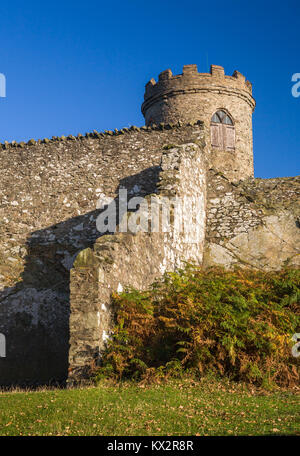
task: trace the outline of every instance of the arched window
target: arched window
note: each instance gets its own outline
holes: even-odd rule
[[[211,146],[225,150],[235,150],[235,128],[232,120],[230,116],[223,110],[219,110],[212,116],[211,123]]]

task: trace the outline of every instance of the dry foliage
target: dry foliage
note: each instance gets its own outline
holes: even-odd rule
[[[205,270],[188,264],[185,269],[174,273],[165,274],[163,279],[153,284],[148,291],[142,292],[132,289],[120,294],[113,294],[113,301],[116,312],[116,323],[113,335],[104,354],[101,367],[97,370],[96,379],[108,376],[118,379],[125,378],[136,378],[143,381],[155,381],[160,378],[180,376],[185,374],[199,376],[212,372],[218,375],[229,377],[234,380],[241,380],[263,386],[272,385],[286,386],[299,385],[300,376],[299,359],[292,356],[291,349],[293,343],[290,338],[300,330],[300,271],[288,269],[277,272],[265,272],[242,269],[227,271],[221,268]]]

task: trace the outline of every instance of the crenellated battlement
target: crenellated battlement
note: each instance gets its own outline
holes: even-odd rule
[[[170,81],[166,84],[171,87],[175,86],[180,83],[189,85],[194,82],[205,83],[207,82],[212,83],[222,83],[227,86],[245,90],[252,94],[252,86],[251,82],[246,80],[245,76],[235,69],[234,73],[231,76],[225,75],[225,71],[223,67],[218,65],[211,65],[210,69],[210,73],[199,73],[196,64],[192,64],[188,65],[184,65],[182,74],[177,75],[173,75],[171,69],[163,70],[158,76],[158,81],[157,83],[153,77],[146,85],[145,99],[152,95],[152,89],[158,90],[158,88],[165,88],[164,81]]]
[[[159,74],[157,83],[153,77],[146,85],[145,88],[144,102],[142,106],[142,111],[144,115],[149,107],[161,97],[175,96],[177,94],[187,94],[193,92],[199,92],[207,90],[212,91],[217,91],[223,93],[228,93],[232,92],[245,99],[250,105],[253,111],[255,106],[255,101],[252,96],[252,84],[239,71],[234,71],[232,76],[226,75],[223,66],[211,65],[210,73],[199,73],[196,64],[184,65],[182,74],[174,75],[170,69],[165,70]]]

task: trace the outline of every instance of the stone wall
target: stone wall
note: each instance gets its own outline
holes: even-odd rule
[[[95,221],[98,214],[97,201],[103,195],[115,197],[120,187],[128,189],[128,195],[145,195],[154,191],[156,187],[163,146],[167,144],[180,144],[191,140],[198,141],[202,134],[201,125],[177,126],[172,127],[140,128],[134,127],[120,131],[100,133],[95,132],[84,136],[55,138],[36,142],[32,140],[27,144],[5,143],[0,149],[0,330],[7,338],[7,358],[0,358],[0,384],[23,383],[43,383],[55,380],[64,380],[67,376],[69,339],[69,293],[70,269],[77,254],[82,250],[91,246],[101,234],[97,230]]]
[[[87,249],[80,253],[71,272],[71,296],[69,378],[70,384],[86,377],[100,358],[113,324],[114,313],[110,303],[111,293],[121,291],[128,286],[144,289],[165,271],[170,271],[183,266],[185,261],[191,261],[206,267],[222,265],[229,269],[236,265],[266,270],[278,270],[287,265],[296,268],[300,266],[300,177],[269,179],[250,179],[233,183],[222,174],[212,169],[205,173],[207,165],[203,151],[199,153],[197,144],[188,144],[165,151],[162,156],[161,170],[155,198],[192,196],[201,200],[198,219],[190,220],[190,224],[200,228],[200,234],[195,242],[192,232],[189,238],[173,229],[168,233],[119,233],[112,236],[104,236],[97,240],[93,249]]]
[[[265,179],[251,179],[236,183],[231,182],[221,174],[211,170],[208,182],[206,242],[204,261],[204,266],[220,265],[231,267],[237,264],[265,270],[278,270],[284,266],[300,267],[300,176],[287,178]]]
[[[65,137],[0,145],[0,332],[6,336],[7,357],[0,359],[0,385],[45,383],[67,380],[69,360],[76,372],[83,360],[93,356],[101,350],[101,338],[110,324],[110,311],[101,307],[109,303],[109,293],[121,283],[143,287],[165,271],[181,264],[182,259],[192,259],[201,265],[204,250],[204,265],[223,264],[228,267],[237,263],[263,268],[279,268],[284,264],[299,265],[299,178],[271,179],[247,179],[241,182],[230,180],[236,161],[232,161],[231,172],[225,171],[229,161],[223,160],[221,156],[212,157],[212,151],[203,143],[207,133],[203,124],[191,122],[187,125],[178,124],[126,129],[119,131]],[[192,198],[200,197],[200,210],[194,221],[198,227],[197,242],[182,242],[182,236],[176,233],[123,235],[102,238],[96,226],[96,220],[100,212],[97,202],[104,196],[115,198],[120,188],[128,189],[128,197],[156,194],[161,198],[170,195],[188,195]],[[208,218],[204,248],[206,185],[205,169],[210,169],[207,188]],[[105,287],[101,285],[98,263],[104,258]],[[71,325],[70,329],[70,271],[77,256],[77,262],[71,272]],[[90,339],[86,347],[75,340],[84,340],[87,334]],[[91,268],[89,261],[96,258],[98,262],[96,268]],[[76,317],[81,321],[80,330],[76,335]],[[69,340],[71,330],[71,350],[69,359]],[[201,153],[192,154],[199,146]],[[215,165],[219,172],[211,169]]]
[[[126,287],[132,286],[143,290],[165,271],[171,271],[178,267],[182,267],[185,261],[202,262],[205,234],[206,176],[206,165],[203,153],[197,144],[188,144],[165,150],[162,157],[157,193],[147,198],[147,216],[150,224],[152,214],[156,210],[152,204],[150,211],[150,202],[155,201],[155,207],[159,206],[167,200],[178,198],[181,202],[185,197],[199,209],[195,214],[196,233],[188,230],[190,223],[190,211],[182,216],[188,220],[187,226],[178,228],[171,216],[169,229],[166,233],[161,229],[157,232],[117,233],[113,235],[106,235],[97,240],[93,248],[82,251],[78,256],[71,271],[71,292],[69,380],[71,384],[87,376],[91,368],[99,359],[113,325],[113,313],[111,307],[111,293],[121,291]],[[128,213],[124,215],[130,226],[130,217],[136,217],[138,213]],[[144,206],[138,212],[146,210]]]

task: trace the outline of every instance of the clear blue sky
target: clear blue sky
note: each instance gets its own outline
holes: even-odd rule
[[[254,134],[255,176],[260,177],[299,175],[300,137],[300,98],[292,98],[292,73],[300,73],[300,1],[237,0],[189,1],[167,0],[78,1],[74,0],[20,1],[11,0],[0,3],[0,73],[4,73],[7,79],[7,98],[0,98],[0,141],[22,140],[81,133],[89,131],[119,128],[130,125],[144,125],[144,120],[140,111],[145,83],[164,69],[171,68],[174,74],[181,73],[183,64],[197,63],[200,72],[208,71],[210,64],[222,65],[229,76],[236,69],[243,73],[253,84],[257,107],[253,116]]]

